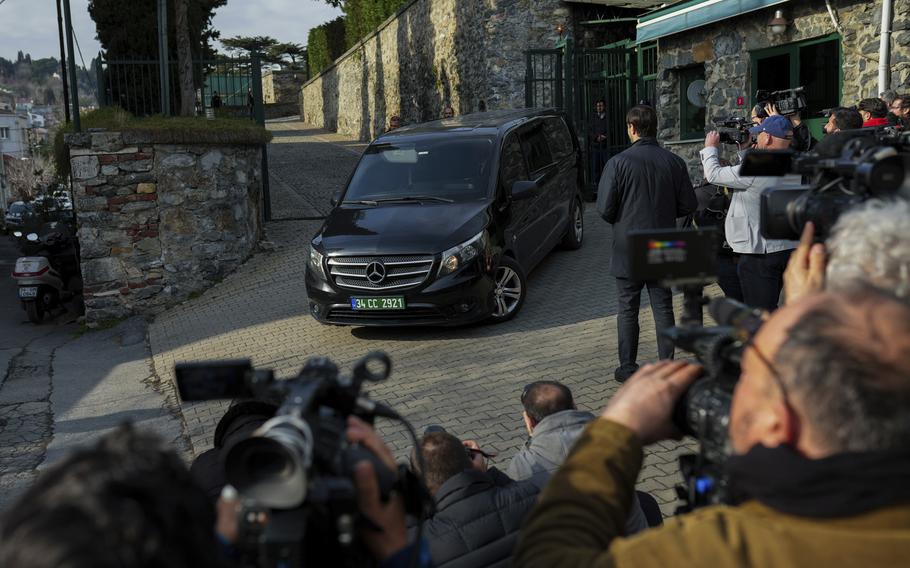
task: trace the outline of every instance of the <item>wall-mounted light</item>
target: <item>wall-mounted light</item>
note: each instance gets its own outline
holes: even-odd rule
[[[782,10],[776,10],[773,17],[768,23],[768,27],[772,34],[780,35],[785,32],[789,23],[785,18]]]

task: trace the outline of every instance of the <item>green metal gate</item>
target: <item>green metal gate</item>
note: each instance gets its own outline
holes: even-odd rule
[[[657,44],[653,43],[639,46],[628,40],[608,45],[595,49],[574,51],[570,39],[557,49],[527,51],[526,88],[526,107],[554,107],[563,109],[574,123],[580,144],[584,149],[587,162],[586,177],[590,191],[596,191],[594,185],[597,175],[590,134],[595,102],[605,100],[609,127],[607,154],[611,156],[628,147],[625,120],[626,113],[630,107],[643,100],[655,105],[656,98]]]
[[[526,104],[527,108],[542,107],[548,107],[565,108],[564,91],[564,64],[565,54],[563,49],[542,49],[526,51],[526,72],[525,76],[526,92]]]

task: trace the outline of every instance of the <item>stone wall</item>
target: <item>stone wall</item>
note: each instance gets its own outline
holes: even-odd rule
[[[203,144],[181,145],[151,143],[146,135],[130,132],[98,132],[68,135],[81,256],[87,324],[91,326],[105,320],[139,314],[154,314],[211,286],[240,265],[251,254],[260,237],[261,149],[257,146],[230,146]]]
[[[659,139],[672,144],[668,147],[688,161],[694,182],[701,183],[702,177],[698,154],[704,141],[678,144],[680,130],[679,69],[695,65],[704,65],[707,97],[706,118],[732,115],[748,116],[750,108],[734,108],[736,97],[743,96],[748,104],[755,89],[750,81],[751,71],[750,51],[777,46],[828,35],[837,31],[822,1],[791,2],[784,5],[786,18],[791,21],[784,34],[775,37],[766,26],[774,10],[763,10],[658,40],[659,68],[658,87]],[[844,62],[842,104],[853,105],[861,99],[878,95],[878,58],[881,3],[852,0],[833,0],[843,37],[842,45]],[[900,92],[910,91],[910,2],[895,2],[891,54],[891,87]]]
[[[266,70],[262,76],[262,84],[263,100],[265,104],[273,104],[290,103],[297,104],[301,87],[305,81],[306,77],[305,73],[300,71],[286,70]]]
[[[458,115],[473,112],[483,107],[489,110],[524,106],[525,49],[553,46],[558,39],[557,24],[571,25],[569,7],[560,0],[414,0],[382,25],[378,31],[350,50],[329,68],[306,84],[302,89],[301,116],[308,125],[332,130],[364,140],[371,139],[383,131],[392,115],[400,115],[405,123],[415,123],[438,118],[446,104],[451,104]]]

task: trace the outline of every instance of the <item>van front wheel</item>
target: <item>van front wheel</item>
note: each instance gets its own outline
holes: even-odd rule
[[[520,310],[527,294],[527,284],[525,272],[517,262],[509,257],[503,257],[495,273],[495,285],[493,293],[494,310],[489,319],[490,323],[500,323],[512,319]]]

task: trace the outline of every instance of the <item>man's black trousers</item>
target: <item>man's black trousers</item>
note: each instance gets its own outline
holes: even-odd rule
[[[639,315],[641,292],[645,284],[624,278],[616,277],[618,309],[617,323],[620,366],[624,368],[634,367],[637,363],[639,339]],[[674,352],[673,344],[661,335],[660,331],[675,325],[671,290],[647,283],[650,302],[657,332],[658,353],[660,359],[672,359]]]
[[[759,308],[772,311],[778,307],[780,295],[783,287],[783,275],[790,257],[792,250],[787,250],[763,255],[755,254],[742,254],[737,265],[737,269],[742,290],[744,303],[752,307]]]

